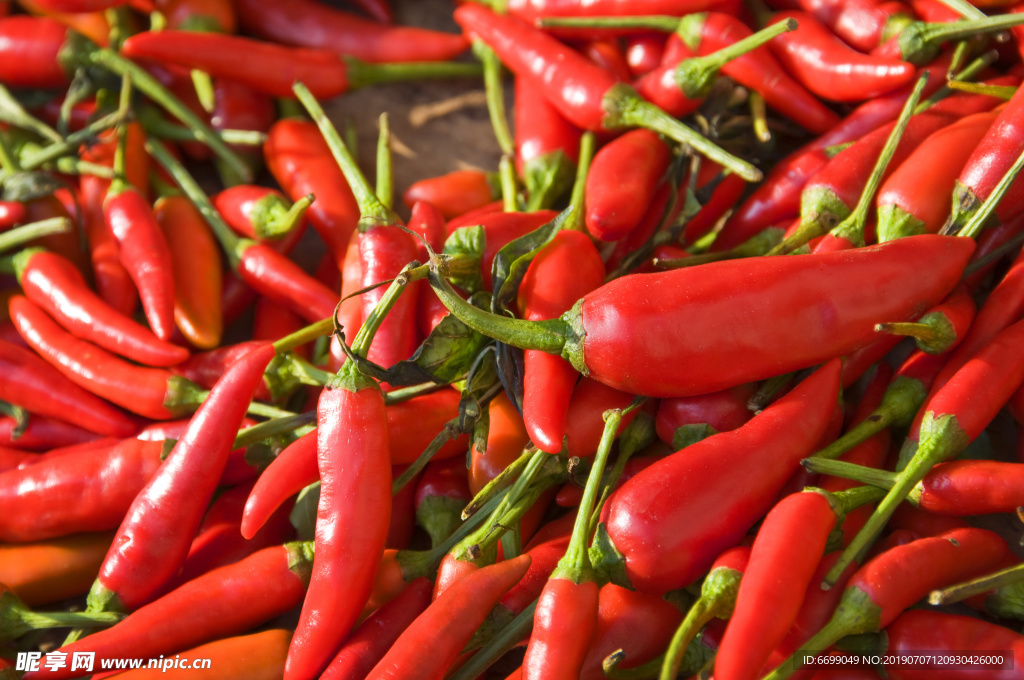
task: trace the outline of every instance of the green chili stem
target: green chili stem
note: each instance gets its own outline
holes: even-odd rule
[[[393,180],[390,127],[387,113],[385,112],[379,115],[379,132],[377,154],[376,194],[385,208],[392,209],[394,195]]]
[[[934,605],[945,605],[962,601],[970,597],[992,590],[997,590],[1024,581],[1024,564],[1018,564],[999,571],[942,589],[933,591],[929,594],[928,603]]]
[[[966,67],[955,75],[949,76],[947,82],[928,98],[921,101],[914,111],[915,115],[924,111],[939,101],[949,96],[953,91],[954,87],[953,83],[960,83],[968,81],[976,76],[986,68],[994,63],[998,57],[998,51],[990,50],[974,60]]]
[[[501,189],[503,208],[505,212],[518,212],[518,184],[513,157],[508,154],[504,154],[499,161],[499,177]]]
[[[753,128],[755,135],[760,142],[767,143],[771,141],[772,135],[768,125],[766,104],[764,98],[760,94],[755,91],[749,91],[748,100],[753,124]]]
[[[984,16],[976,20],[947,23],[933,23],[923,24],[919,34],[922,40],[935,44],[974,36],[980,34],[998,31],[1017,26],[1024,22],[1024,15],[1016,14],[1006,14],[992,17]]]
[[[248,165],[224,143],[208,125],[146,71],[133,62],[108,49],[96,48],[88,56],[88,60],[119,75],[131,74],[134,85],[147,96],[155,101],[185,125],[194,131],[198,139],[206,145],[246,182],[252,182],[252,172]]]
[[[525,449],[518,458],[507,466],[495,477],[487,483],[467,505],[462,512],[462,519],[465,520],[475,514],[488,502],[500,492],[510,486],[514,480],[530,462],[533,458],[535,451],[531,449]]]
[[[488,110],[494,132],[500,149],[504,155],[514,156],[515,150],[515,142],[508,125],[502,80],[502,64],[496,54],[483,41],[473,40],[473,51],[482,64]]]
[[[398,217],[382,203],[359,168],[357,162],[316,99],[302,82],[296,82],[293,87],[294,92],[322,133],[327,144],[353,192],[361,213],[361,220],[373,220],[379,223],[396,223],[400,221]]]
[[[831,234],[837,237],[847,239],[856,247],[864,246],[864,228],[873,200],[887,168],[898,146],[930,75],[925,71],[918,80],[882,150],[856,206],[849,216],[833,229]]]
[[[311,411],[275,418],[238,431],[232,449],[242,448],[269,438],[292,432],[303,426],[316,423],[316,411]]]
[[[683,91],[688,99],[697,99],[706,97],[714,83],[720,70],[725,64],[749,53],[764,45],[772,39],[783,33],[796,30],[797,24],[796,19],[790,18],[784,21],[774,24],[708,55],[686,59],[675,68],[673,76],[676,83]]]
[[[892,488],[898,475],[892,472],[867,467],[843,461],[812,457],[801,462],[808,471],[818,474],[824,474],[848,479],[877,487]]]
[[[939,0],[940,2],[967,19],[982,19],[987,18],[985,14],[965,0]]]
[[[354,353],[365,358],[373,338],[388,313],[409,283],[427,277],[428,265],[420,265],[415,262],[406,266],[391,283],[375,307],[364,321],[351,346]]]
[[[322,336],[330,335],[334,328],[334,317],[329,317],[304,327],[280,339],[274,343],[274,348],[277,353],[280,354],[312,341]]]
[[[1024,166],[1024,153],[1022,153],[1004,176],[1000,180],[989,196],[958,233],[958,235],[976,239],[984,229],[987,221],[1018,174]]]
[[[59,143],[63,141],[63,137],[54,129],[37,118],[28,113],[6,87],[0,84],[0,121],[16,127],[28,130],[54,143]]]
[[[1007,100],[1011,99],[1017,91],[1017,87],[988,85],[981,83],[950,81],[949,84],[950,89],[971,94],[976,94],[995,97]]]
[[[653,15],[649,16],[617,16],[595,17],[546,17],[536,20],[536,26],[543,28],[606,28],[629,29],[643,29],[671,33],[676,31],[679,27],[681,22],[680,18],[662,15]]]
[[[572,212],[564,224],[566,229],[584,230],[585,210],[585,197],[586,181],[596,147],[596,137],[594,133],[587,131],[581,137],[579,151],[579,159],[575,178],[572,188],[569,204],[572,208]]]
[[[213,82],[211,76],[207,73],[198,69],[191,69],[190,76],[199,102],[202,108],[208,113],[212,113],[215,106],[215,96]]]
[[[0,234],[0,252],[21,246],[39,237],[71,231],[72,223],[67,217],[54,217],[25,225]]]

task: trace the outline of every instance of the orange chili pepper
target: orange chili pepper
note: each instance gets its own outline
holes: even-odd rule
[[[118,675],[124,680],[142,680],[174,678],[193,680],[230,680],[243,677],[249,680],[274,680],[282,678],[285,658],[293,631],[283,629],[273,629],[253,634],[222,639],[182,652],[178,656],[189,660],[210,659],[209,669],[179,668],[143,668]]]
[[[36,606],[48,604],[87,593],[113,538],[113,531],[81,534],[32,543],[13,545],[0,545],[0,582],[8,586],[10,590],[29,606]]]

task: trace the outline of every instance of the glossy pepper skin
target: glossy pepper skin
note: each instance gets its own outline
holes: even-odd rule
[[[650,130],[639,129],[630,131],[610,142],[595,154],[586,180],[585,201],[585,222],[588,232],[601,241],[615,241],[628,235],[639,225],[671,160],[671,152],[667,144]]]
[[[129,436],[138,428],[126,415],[65,377],[62,373],[28,349],[8,342],[0,341],[0,367],[5,378],[0,383],[0,399],[21,405],[30,412],[63,420],[95,433],[108,436]]]
[[[317,512],[316,533],[317,558],[286,666],[285,679],[315,678],[328,664],[342,642],[350,633],[372,591],[377,569],[387,538],[392,501],[387,422],[383,395],[377,385],[354,370],[350,361],[335,381],[324,388],[318,401],[317,457],[322,485]]]
[[[268,169],[293,202],[311,193],[318,197],[305,214],[335,257],[337,268],[341,271],[351,235],[355,230],[360,216],[359,208],[349,186],[316,125],[312,122],[289,118],[280,120],[271,127],[264,145],[264,153]]]
[[[3,521],[0,525],[0,541],[21,543],[44,540],[83,532],[111,530],[119,525],[139,491],[147,484],[159,468],[162,443],[127,439],[111,449],[99,449],[77,454],[70,459],[61,457],[40,461],[27,468],[0,473],[0,506],[3,510]],[[76,503],[53,503],[54,494],[77,499]]]
[[[524,318],[531,320],[550,319],[562,314],[580,297],[594,290],[603,283],[605,268],[598,251],[589,238],[581,232],[567,230],[558,233],[555,237],[529,265],[518,290],[518,306]],[[528,349],[524,354],[524,378],[523,419],[531,440],[543,451],[556,454],[562,449],[570,401],[579,373],[563,358]]]
[[[68,29],[56,21],[47,17],[14,16],[0,18],[0,35],[3,47],[0,51],[0,81],[11,87],[65,88],[70,80],[59,62],[58,56],[67,36]]]
[[[292,633],[289,629],[276,628],[251,634],[221,639],[181,652],[182,659],[209,659],[211,663],[210,669],[202,670],[191,668],[145,668],[122,673],[124,680],[154,680],[158,678],[170,678],[176,680],[184,680],[191,676],[195,680],[227,680],[231,678],[244,677],[250,680],[274,680],[283,674],[284,661]]]
[[[853,251],[824,254],[814,258],[766,258],[722,262],[663,273],[621,277],[584,297],[578,316],[583,328],[582,346],[583,364],[592,378],[628,392],[658,396],[686,396],[710,392],[805,367],[846,353],[869,342],[879,317],[909,318],[940,301],[954,286],[974,246],[970,240],[926,235]],[[873,280],[876,293],[868,306],[855,281]],[[927,273],[906,267],[908,261],[930,262]],[[826,276],[837,284],[826,292],[816,283]],[[777,324],[779,318],[790,319],[786,325]]]
[[[769,43],[772,52],[792,75],[815,94],[827,100],[843,102],[860,101],[889,93],[914,79],[915,69],[913,65],[898,60],[873,57],[859,53],[845,45],[814,17],[806,12],[779,12],[771,19],[772,24],[792,17],[800,23],[797,30],[777,37]]]
[[[243,633],[286,612],[299,604],[308,584],[312,555],[307,544],[293,543],[262,550],[237,563],[220,568],[189,582],[129,615],[120,624],[60,649],[71,654],[76,651],[95,651],[97,660],[123,657],[135,652],[153,658],[183,650],[216,638]],[[69,664],[55,673],[45,669],[32,673],[28,677],[51,677],[67,679],[81,676],[79,672],[71,672]],[[205,602],[204,606],[197,607],[196,602]]]
[[[194,385],[183,379],[175,379],[167,369],[143,367],[131,364],[85,341],[75,338],[61,328],[38,307],[25,298],[17,296],[9,301],[12,317],[22,336],[31,347],[72,381],[91,392],[133,412],[157,420],[166,420],[189,410],[198,397],[194,390]]]
[[[90,606],[94,597],[104,602],[116,597],[119,607],[133,610],[154,600],[175,575],[183,562],[227,462],[235,436],[266,366],[274,354],[273,346],[268,343],[250,352],[224,374],[196,413],[157,474],[135,498],[106,558],[90,596]]]
[[[768,510],[780,488],[820,438],[833,411],[838,393],[839,360],[833,360],[738,430],[715,435],[657,463],[633,477],[610,496],[602,514],[609,536],[625,560],[625,573],[633,587],[645,592],[663,592],[687,585],[697,578],[724,549],[736,544],[754,522]],[[693,490],[683,497],[676,492],[680,487]]]
[[[113,532],[92,532],[18,545],[7,545],[0,547],[0,583],[4,584],[27,605],[33,607],[48,604],[81,595],[87,591],[100,565],[113,537]]]

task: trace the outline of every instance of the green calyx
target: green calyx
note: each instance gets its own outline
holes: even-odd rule
[[[908,236],[924,234],[926,230],[926,226],[924,222],[895,204],[888,204],[878,208],[876,230],[878,242],[885,242]]]
[[[9,590],[0,594],[0,640],[14,640],[33,630],[60,628],[99,628],[114,625],[124,618],[124,613],[114,611],[92,612],[34,612]]]
[[[525,211],[530,212],[551,207],[572,185],[575,174],[575,164],[563,150],[559,149],[527,161],[522,168],[523,182],[528,194]]]
[[[442,496],[429,496],[422,501],[416,510],[416,521],[427,533],[431,539],[431,546],[435,548],[450,536],[461,523],[461,512],[464,504],[459,499]]]
[[[379,384],[371,378],[364,375],[360,372],[353,361],[347,361],[339,370],[336,375],[329,380],[323,388],[327,390],[343,389],[353,393],[359,392],[364,389],[373,389],[380,390]]]
[[[795,671],[804,667],[809,660],[827,649],[842,638],[851,635],[877,632],[880,627],[881,607],[874,603],[865,592],[855,587],[849,587],[844,592],[841,600],[831,620],[787,660],[766,676],[763,680],[782,680],[792,675]]]
[[[619,586],[634,590],[626,572],[626,561],[624,555],[617,549],[607,531],[604,522],[598,524],[589,552],[589,559],[597,580],[602,583],[613,583]]]
[[[935,311],[924,316],[914,323],[891,323],[877,324],[874,330],[892,334],[913,337],[919,349],[928,354],[937,355],[946,352],[956,343],[957,338],[955,326],[942,311]]]
[[[911,22],[899,33],[898,42],[902,58],[907,61],[916,65],[922,65],[928,63],[938,55],[941,46],[945,41],[960,40],[986,33],[996,32],[1019,25],[1024,22],[1024,16],[1017,14],[1004,15],[973,20],[948,23],[935,23]]]
[[[834,191],[826,187],[816,186],[804,191],[801,196],[801,223],[795,231],[766,253],[770,256],[791,254],[814,239],[827,233],[837,226],[851,214],[851,210]]]
[[[308,585],[312,572],[315,548],[314,541],[295,541],[285,544],[288,560],[288,569],[294,573],[303,583]]]
[[[292,231],[301,220],[305,212],[315,199],[311,193],[290,206],[288,201],[276,193],[270,193],[254,204],[250,218],[256,236],[261,239],[280,239]]]
[[[163,405],[175,417],[193,412],[205,399],[208,392],[195,383],[181,376],[171,375],[167,380],[167,390],[164,398]]]
[[[729,568],[722,567],[713,570],[709,573],[702,584],[700,596],[692,606],[674,634],[660,666],[659,680],[672,680],[676,676],[693,639],[709,622],[716,618],[727,619],[732,615],[743,574],[739,571]]]
[[[718,434],[717,430],[707,423],[701,423],[699,424],[689,424],[681,426],[675,430],[673,434],[672,443],[673,448],[677,451],[704,440],[713,435]]]
[[[939,234],[950,234],[959,232],[979,210],[983,202],[975,193],[973,189],[961,183],[959,179],[957,179],[952,196],[952,203],[951,216],[940,230]]]
[[[123,613],[127,611],[116,593],[102,585],[98,579],[93,584],[87,596],[87,612],[93,613],[100,612],[116,612]]]

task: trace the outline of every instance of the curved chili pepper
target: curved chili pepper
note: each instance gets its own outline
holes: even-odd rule
[[[94,652],[97,659],[114,659],[137,653],[151,658],[186,649],[214,638],[240,634],[290,610],[300,602],[309,579],[312,557],[308,544],[292,543],[262,550],[241,561],[205,574],[132,613],[118,625],[61,648],[70,655],[76,651]],[[81,674],[70,671],[69,665],[54,673],[46,669],[27,675],[38,677],[73,678]],[[196,607],[196,602],[205,602],[204,607]]]
[[[537,600],[560,559],[564,556],[569,543],[572,525],[563,530],[564,535],[536,543],[536,536],[524,549],[524,553],[531,558],[530,566],[526,573],[502,598],[488,617],[489,622],[499,622],[504,625],[513,618],[524,611]]]
[[[908,608],[934,589],[985,573],[1004,558],[1008,549],[1004,540],[994,533],[983,529],[970,528],[951,531],[934,537],[923,538],[906,545],[895,547],[877,556],[859,569],[851,578],[833,618],[802,647],[804,654],[813,654],[825,649],[844,635],[873,632],[886,627]],[[775,680],[789,677],[795,665],[786,662],[766,677]]]
[[[467,31],[484,41],[517,76],[533,79],[549,101],[572,123],[586,130],[599,131],[636,127],[647,127],[681,143],[688,144],[696,151],[718,162],[749,181],[759,180],[762,173],[748,163],[734,157],[682,125],[663,111],[645,101],[630,88],[618,82],[615,77],[553,38],[512,17],[496,14],[477,4],[466,4],[455,10],[455,19]]]
[[[201,215],[185,196],[168,196],[159,199],[154,207],[154,214],[168,245],[174,268],[175,290],[174,313],[175,323],[185,337],[197,348],[210,349],[220,344],[223,327],[221,296],[223,285],[221,258],[217,243]]]
[[[791,494],[778,503],[765,518],[751,548],[750,559],[735,597],[735,605],[719,649],[715,665],[715,675],[722,680],[755,677],[774,648],[784,640],[799,612],[803,594],[807,589],[824,552],[830,533],[840,520],[844,510],[833,505],[835,497],[814,491]]]
[[[33,414],[22,431],[18,433],[18,424],[15,418],[9,417],[0,418],[0,446],[21,450],[42,451],[90,442],[99,439],[98,435],[64,421]],[[0,578],[0,583],[5,582]]]
[[[779,489],[796,468],[797,462],[820,438],[833,411],[838,390],[839,362],[835,359],[745,425],[732,432],[715,435],[649,467],[614,492],[608,500],[602,519],[607,522],[608,534],[625,560],[624,568],[630,582],[640,590],[662,592],[690,583],[726,548],[734,544],[769,507]],[[735,493],[740,473],[747,481],[742,484],[744,494]],[[676,492],[680,485],[691,490],[684,497]],[[784,435],[773,424],[788,422]],[[691,518],[684,523],[670,519],[685,516]],[[694,522],[695,513],[706,519]],[[800,418],[791,418],[790,413],[801,413]],[[715,472],[728,468],[730,474]]]
[[[238,273],[241,279],[258,293],[283,304],[309,322],[313,323],[332,316],[339,296],[308,274],[298,265],[269,246],[252,241],[241,240],[238,250]]]
[[[98,533],[88,533],[24,544],[0,546],[0,581],[28,606],[41,606],[86,593],[114,534],[108,532]]]
[[[173,376],[165,369],[143,367],[130,364],[85,341],[75,338],[63,330],[38,307],[25,298],[18,296],[10,300],[12,319],[29,345],[74,383],[135,413],[159,420],[165,420],[187,411],[201,399],[197,387],[189,381]]]
[[[633,400],[633,395],[620,391],[588,378],[582,378],[577,382],[570,401],[566,421],[566,446],[568,455],[583,458],[591,458],[597,450],[603,428],[602,414],[609,409],[626,409]],[[624,415],[621,427],[624,428],[631,423],[637,412],[632,410]]]
[[[930,135],[895,170],[881,186],[876,203],[878,214],[877,233],[879,242],[919,233],[937,233],[948,215],[949,206],[939,199],[952,193],[957,176],[975,147],[991,126],[996,117],[995,113],[979,113],[965,118]]]
[[[0,365],[4,379],[0,381],[0,399],[20,405],[30,412],[61,419],[92,432],[108,436],[130,436],[137,428],[134,423],[122,413],[105,402],[81,388],[32,352],[0,340]]]
[[[181,567],[193,538],[231,452],[235,435],[266,366],[274,354],[273,345],[264,344],[245,355],[219,380],[191,420],[186,431],[169,455],[166,463],[135,498],[107,556],[89,596],[89,609],[94,612],[115,609],[133,610],[153,600],[165,588]]]
[[[295,119],[284,119],[274,124],[269,133],[264,149],[268,169],[286,193],[294,202],[310,194],[317,195],[317,200],[308,208],[307,217],[335,257],[340,271],[351,235],[355,231],[359,218],[359,209],[348,183],[335,162],[323,137],[314,123]]]
[[[914,77],[915,68],[908,63],[893,59],[868,56],[849,48],[812,15],[804,12],[789,11],[776,14],[770,22],[775,23],[791,18],[797,20],[799,25],[796,31],[780,35],[769,43],[772,52],[782,64],[798,81],[815,94],[827,100],[841,102],[860,101],[889,93],[910,82]]]
[[[431,601],[432,584],[428,579],[421,577],[414,580],[395,598],[377,610],[360,625],[341,649],[321,676],[326,680],[360,680],[366,677],[408,627],[427,609]]]
[[[586,235],[575,231],[561,231],[531,262],[519,286],[518,305],[525,319],[540,320],[553,318],[565,312],[575,300],[600,286],[604,280],[605,268],[597,249]],[[556,454],[562,449],[571,397],[578,378],[576,370],[564,359],[541,352],[529,350],[524,353],[524,376],[523,419],[531,440],[543,451]]]
[[[120,314],[91,292],[77,269],[69,262],[58,255],[35,249],[27,249],[14,258],[15,271],[27,298],[44,309],[77,337],[93,342],[116,353],[144,364],[156,366],[169,366],[179,363],[188,357],[188,350],[158,339],[147,329]]]
[[[430,61],[450,59],[467,49],[468,43],[463,36],[411,27],[382,25],[313,0],[239,0],[239,11],[242,27],[253,34],[285,44],[323,48],[371,62],[402,61]]]
[[[660,402],[656,419],[656,427],[659,438],[677,450],[683,448],[688,443],[695,443],[693,436],[699,432],[705,437],[720,432],[733,430],[739,428],[752,418],[754,414],[747,406],[749,400],[754,394],[754,387],[748,383],[730,389],[693,397],[665,399]]]
[[[493,174],[477,170],[458,170],[447,174],[414,182],[404,193],[402,200],[411,209],[416,202],[423,201],[433,205],[448,220],[490,203],[497,198],[499,188],[496,184],[496,178]]]
[[[870,0],[854,0],[850,2],[836,2],[832,0],[802,0],[796,3],[801,9],[812,14],[846,43],[862,52],[868,52],[877,47],[890,35],[899,30],[900,26],[910,22],[912,18],[908,13],[908,8],[898,3],[877,3]]]
[[[530,563],[529,556],[521,555],[515,558],[480,569],[459,579],[428,607],[402,634],[386,654],[367,676],[367,680],[382,680],[386,678],[404,678],[410,680],[436,677],[448,670],[492,607],[525,573]],[[428,658],[421,654],[428,644],[432,652]]]
[[[59,61],[59,54],[67,37],[68,29],[57,21],[45,17],[11,16],[0,19],[0,44],[4,45],[0,51],[0,81],[11,87],[56,88],[65,89],[70,81]]]
[[[432,547],[436,547],[451,535],[462,522],[461,511],[472,498],[468,486],[466,465],[463,460],[456,458],[442,461],[431,461],[426,467],[415,489],[415,501],[416,522],[430,535]]]
[[[429,278],[444,303],[465,323],[499,340],[528,349],[542,349],[567,356],[581,372],[608,385],[637,394],[675,396],[702,394],[804,367],[853,350],[869,341],[879,317],[907,318],[942,299],[952,289],[974,247],[972,240],[923,235],[847,252],[826,253],[812,258],[752,258],[616,279],[581,299],[560,321],[534,322],[505,319],[469,307],[432,271]],[[855,281],[873,280],[876,292],[868,306]],[[820,279],[825,274],[836,284],[825,291],[800,282]],[[925,272],[907,269],[908,258],[933,263]],[[687,334],[662,333],[666,329],[687,328]],[[775,321],[784,315],[791,322],[780,328]],[[827,319],[817,316],[822,308],[828,308]],[[737,319],[736,323],[723,323],[723,319]],[[823,296],[820,308],[815,295]],[[801,322],[793,315],[806,315]]]
[[[359,255],[361,263],[361,288],[370,286],[395,278],[403,268],[417,257],[417,242],[411,234],[393,225],[378,225],[361,232],[359,238]],[[369,350],[368,359],[376,364],[388,367],[410,357],[416,348],[416,295],[403,295],[392,307],[376,334]],[[379,287],[361,295],[363,320],[368,318],[384,294],[387,287]]]
[[[1015,158],[1024,150],[1024,96],[1019,88],[1017,92],[1004,107],[986,134],[977,145],[958,177],[954,191],[951,224],[956,227],[963,226],[980,209],[981,205],[991,194],[1002,177],[1011,167]],[[1020,199],[1020,194],[1024,189],[1024,183],[1015,182],[996,208],[995,215],[1005,223],[1019,212],[1024,203]]]
[[[113,529],[120,523],[135,496],[153,476],[159,467],[162,443],[129,439],[110,449],[98,449],[78,454],[69,459],[62,456],[40,461],[24,469],[0,473],[0,502],[4,507],[4,520],[0,527],[0,540],[20,543],[36,541],[83,532]],[[53,503],[53,494],[59,491],[63,497],[80,499],[74,504]],[[103,479],[105,484],[97,487],[97,480]]]
[[[924,352],[936,355],[951,351],[962,341],[974,319],[976,307],[968,289],[961,283],[942,303],[913,323],[886,323],[877,325],[876,330],[902,336],[913,337],[919,349]]]
[[[671,156],[670,148],[654,133],[644,128],[628,132],[609,143],[596,153],[586,180],[585,216],[587,230],[596,238],[605,241],[613,241],[625,237],[635,229],[642,219],[660,182],[668,167]]]
[[[136,285],[147,320],[157,337],[163,340],[169,340],[174,324],[174,293],[173,264],[168,246],[148,202],[138,190],[129,187],[118,190],[112,188],[104,202],[103,209],[110,230],[118,242],[120,260]]]
[[[578,159],[582,131],[564,118],[561,114],[528,79],[516,77],[514,87],[514,120],[515,162],[517,171],[531,195],[551,186],[550,191],[555,192],[565,189]]]
[[[236,80],[259,92],[276,97],[293,97],[292,84],[297,81],[304,83],[317,98],[330,98],[356,88],[377,83],[473,75],[479,72],[475,65],[450,62],[405,62],[390,64],[372,64],[349,57],[340,57],[334,50],[317,48],[293,48],[242,37],[219,34],[167,30],[140,33],[126,39],[121,51],[127,57],[167,62],[201,70],[214,76]],[[236,60],[235,55],[244,51],[249,57],[244,61]]]

